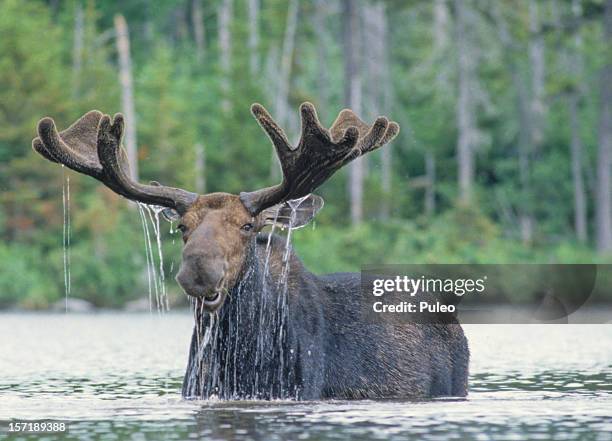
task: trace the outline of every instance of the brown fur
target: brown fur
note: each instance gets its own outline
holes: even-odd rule
[[[210,311],[216,310],[223,304],[227,291],[234,286],[244,266],[248,243],[264,224],[262,218],[251,216],[242,203],[238,196],[226,193],[214,193],[200,196],[183,216],[180,225],[184,240],[183,258],[177,276],[177,281],[188,295],[199,298],[204,297],[204,308]],[[207,302],[206,299],[215,297],[220,296],[217,302]],[[249,231],[244,228],[249,225],[253,226]]]

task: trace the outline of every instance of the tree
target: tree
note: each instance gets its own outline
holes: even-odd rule
[[[248,13],[249,35],[248,39],[249,57],[249,66],[251,75],[256,75],[259,70],[259,47],[260,43],[259,32],[259,24],[260,2],[259,0],[248,0]]]
[[[367,48],[368,56],[363,58],[364,71],[363,98],[364,103],[363,110],[363,117],[372,120],[379,115],[391,113],[392,87],[388,51],[388,28],[385,4],[381,2],[374,3],[364,3],[362,14],[363,27],[362,47]],[[381,219],[388,219],[390,214],[391,182],[391,157],[392,145],[388,145],[380,151],[381,166],[380,171],[380,187],[383,195],[378,208]]]
[[[124,141],[130,166],[130,172],[132,179],[138,180],[138,163],[137,140],[136,132],[137,124],[134,100],[133,83],[128,25],[125,19],[121,14],[116,14],[115,19],[116,42],[119,61],[119,76],[121,88],[122,102],[122,109],[125,116],[125,132]]]
[[[583,153],[584,149],[581,134],[581,124],[579,112],[579,104],[583,98],[584,80],[582,76],[582,65],[583,61],[580,53],[583,49],[582,39],[580,31],[581,23],[581,0],[572,0],[572,14],[576,21],[573,40],[574,46],[567,57],[568,67],[572,74],[574,84],[568,93],[567,100],[571,137],[570,143],[571,153],[571,163],[574,199],[574,228],[578,241],[584,244],[587,240],[587,206],[583,172]]]
[[[610,55],[609,43],[612,39],[612,0],[606,0],[603,24],[603,43],[608,55],[605,59],[605,63],[600,74],[600,103],[599,134],[597,158],[596,216],[596,230],[597,248],[599,252],[604,253],[612,251],[612,209],[611,188],[612,182],[610,174],[612,147],[612,63]]]
[[[221,107],[224,112],[228,113],[231,105],[229,98],[230,88],[229,77],[231,69],[231,54],[232,50],[231,31],[230,27],[232,19],[233,11],[232,0],[222,0],[219,6],[218,13],[218,38],[219,54],[220,76],[221,91],[222,95]]]
[[[316,80],[318,99],[320,106],[324,108],[329,104],[330,98],[330,89],[329,85],[330,77],[328,62],[329,62],[329,55],[330,33],[327,21],[328,16],[327,9],[330,3],[323,0],[315,0],[315,8],[313,20],[313,25],[316,36],[317,58],[317,82]]]
[[[76,99],[79,95],[80,91],[79,83],[82,69],[83,55],[83,49],[85,36],[84,27],[84,14],[82,4],[77,1],[75,8],[74,28],[73,51],[73,95]]]
[[[361,114],[361,103],[362,97],[360,63],[360,36],[359,3],[352,0],[343,0],[343,36],[344,60],[344,98],[345,106],[352,109],[357,115]],[[350,216],[352,224],[360,224],[363,219],[363,196],[364,158],[359,158],[349,163],[349,182]]]
[[[193,28],[194,38],[196,45],[196,59],[198,63],[202,62],[204,58],[206,41],[205,38],[205,34],[204,21],[202,7],[202,0],[192,0],[192,22]]]
[[[472,84],[474,53],[469,41],[468,32],[469,27],[468,6],[463,0],[455,0],[457,57],[458,67],[458,96],[456,112],[458,136],[457,147],[459,202],[463,204],[471,204],[473,196],[474,168],[474,157],[475,141],[474,136],[475,128],[474,101]]]
[[[294,52],[299,4],[297,0],[290,0],[288,4],[286,23],[281,52],[280,69],[276,83],[277,87],[274,107],[276,120],[281,127],[286,127],[289,116],[289,110],[288,101],[292,62]],[[274,179],[278,179],[279,175],[280,167],[277,156],[273,149],[272,154],[271,171],[271,175]]]

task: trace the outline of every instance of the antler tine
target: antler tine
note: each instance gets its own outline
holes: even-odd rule
[[[292,150],[292,148],[282,128],[279,127],[268,112],[262,105],[256,103],[251,106],[251,112],[261,126],[267,134],[276,149],[277,155],[281,158],[285,156]]]
[[[122,114],[117,113],[112,122],[109,115],[104,115],[100,121],[98,130],[97,151],[99,159],[108,181],[116,185],[119,189],[118,193],[129,199],[149,204],[158,205],[175,209],[180,213],[184,213],[197,198],[197,194],[176,188],[159,185],[146,185],[132,180],[128,177],[129,169],[125,151],[120,147],[124,128],[124,119]]]
[[[342,110],[329,131],[320,124],[314,106],[306,101],[300,107],[302,126],[300,143],[294,148],[290,145],[284,132],[274,121],[266,110],[260,104],[254,104],[251,109],[254,116],[268,135],[274,145],[281,164],[284,179],[278,185],[251,192],[243,192],[240,196],[243,203],[252,215],[256,215],[264,209],[278,203],[308,195],[328,179],[340,168],[354,159],[380,147],[395,137],[399,131],[399,125],[381,116],[370,126],[363,122],[349,109]]]
[[[121,145],[124,123],[122,114],[116,114],[112,122],[110,117],[94,110],[87,113],[67,129],[58,134],[54,121],[50,118],[43,118],[38,125],[38,137],[32,141],[33,149],[47,159],[64,165],[80,173],[94,177],[115,192],[131,200],[172,208],[183,214],[197,198],[197,194],[170,187],[145,185],[132,181],[129,177],[129,163]]]
[[[47,159],[67,166],[77,172],[90,175],[99,180],[102,176],[102,168],[96,158],[87,155],[87,144],[95,144],[95,130],[103,113],[93,110],[84,115],[67,129],[59,133],[52,118],[47,117],[40,120],[38,124],[38,131],[39,137],[34,139],[32,143],[33,149]],[[71,149],[64,140],[71,144]]]

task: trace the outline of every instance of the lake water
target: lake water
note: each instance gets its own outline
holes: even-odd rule
[[[321,402],[234,402],[186,401],[181,398],[180,390],[193,318],[187,313],[172,313],[164,315],[106,313],[86,315],[0,313],[0,418],[4,430],[11,418],[26,420],[55,419],[71,421],[68,434],[12,438],[17,439],[135,439],[327,440],[406,439],[444,440],[454,439],[497,440],[553,439],[574,440],[612,440],[612,325],[465,325],[472,355],[469,396],[466,400]]]

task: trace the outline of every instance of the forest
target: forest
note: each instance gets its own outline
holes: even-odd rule
[[[39,118],[53,116],[60,131],[90,109],[126,114],[127,128],[124,144],[140,182],[156,181],[202,193],[247,191],[277,183],[281,175],[269,141],[248,110],[254,101],[263,104],[294,141],[299,134],[299,104],[308,100],[316,106],[321,121],[329,127],[340,110],[348,106],[369,123],[382,113],[401,124],[401,133],[391,144],[341,170],[317,192],[327,200],[314,225],[293,233],[294,248],[313,272],[358,271],[361,265],[387,263],[608,263],[612,253],[612,0],[175,0],[0,0],[0,307],[46,308],[69,294],[100,307],[122,307],[126,302],[147,296],[151,266],[163,266],[166,280],[158,280],[169,293],[172,304],[185,301],[173,279],[180,257],[181,239],[164,220],[160,224],[163,259],[146,243],[143,225],[153,232],[155,220],[96,181],[45,161],[30,148]]]

